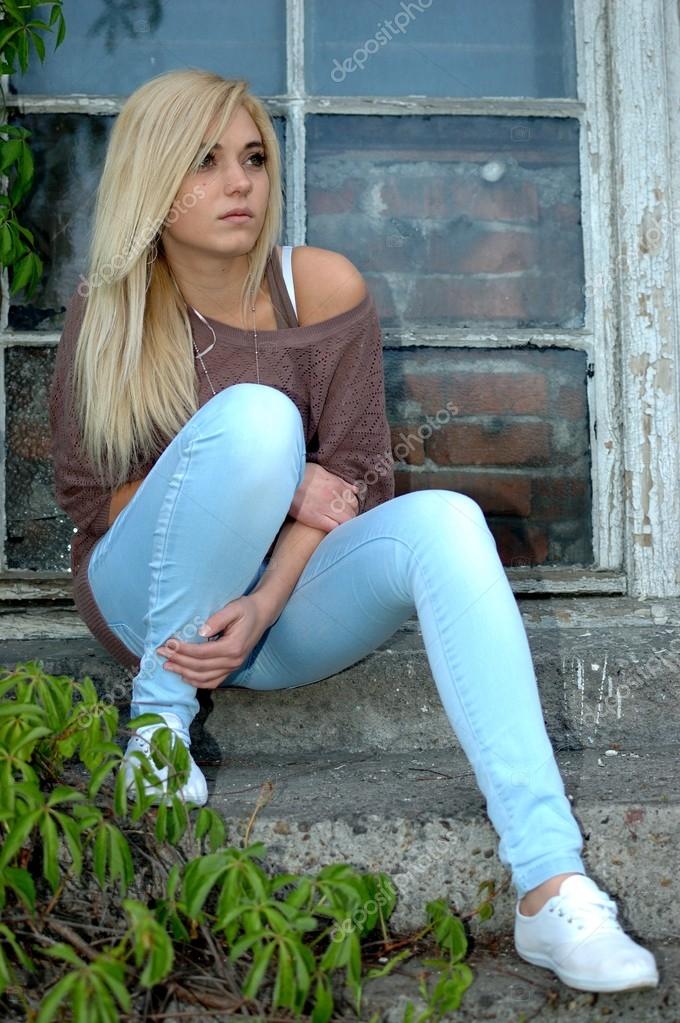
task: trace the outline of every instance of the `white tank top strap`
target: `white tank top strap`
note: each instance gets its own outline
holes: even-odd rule
[[[293,246],[289,245],[284,245],[281,252],[282,260],[282,269],[284,281],[297,319],[297,310],[295,298],[294,284],[292,270],[292,252]]]

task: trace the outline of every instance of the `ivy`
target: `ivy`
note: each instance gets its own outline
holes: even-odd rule
[[[7,123],[5,95],[3,91],[0,130],[0,175],[7,178],[6,190],[0,196],[0,267],[6,267],[10,272],[10,295],[15,294],[24,288],[28,297],[33,294],[42,276],[43,263],[35,248],[35,240],[31,231],[19,222],[17,211],[32,186],[34,177],[34,161],[28,142],[32,133],[24,127]],[[56,27],[55,49],[64,41],[66,29],[61,0],[54,0],[47,4],[39,0],[3,0],[3,19],[0,23],[0,76],[27,72],[31,48],[41,62],[45,61],[46,52],[43,33],[52,33]],[[37,7],[50,8],[48,22],[33,16]]]
[[[404,1020],[437,1021],[458,1006],[471,980],[464,925],[442,899],[427,904],[428,924],[405,942],[396,942],[387,927],[398,897],[393,882],[385,873],[362,873],[345,863],[327,864],[314,875],[270,872],[266,847],[260,842],[230,842],[226,824],[212,809],[186,803],[179,794],[188,774],[187,750],[164,725],[152,734],[150,758],[139,757],[132,796],[125,789],[117,708],[100,699],[92,680],[46,675],[40,662],[30,661],[0,673],[0,1018],[15,1023],[49,1023],[54,1019],[85,1023],[118,1023],[143,1017],[152,1007],[160,1019],[169,1002],[224,1011],[244,1007],[252,1014],[287,1012],[290,1018],[322,1023],[338,1018],[360,1018],[366,980],[386,975],[419,950],[419,943],[429,935],[439,957],[423,961],[437,979],[430,989],[421,977],[420,992],[428,1006],[417,1018],[410,1002]],[[143,783],[156,780],[159,768],[168,768],[167,800],[156,806]],[[165,722],[148,713],[133,723]]]

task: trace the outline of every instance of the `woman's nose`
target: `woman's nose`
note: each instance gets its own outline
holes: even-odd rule
[[[235,190],[244,191],[248,191],[251,185],[250,179],[245,170],[239,165],[238,169],[232,168],[225,170],[224,179],[224,188],[227,193]]]

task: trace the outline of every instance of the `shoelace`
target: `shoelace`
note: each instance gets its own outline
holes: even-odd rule
[[[578,929],[584,929],[587,924],[591,924],[602,930],[613,931],[622,931],[617,919],[617,905],[604,891],[598,894],[582,896],[583,900],[573,895],[562,895],[554,897],[554,903],[547,908],[550,913],[555,913],[559,916],[566,916],[569,923],[575,923]]]

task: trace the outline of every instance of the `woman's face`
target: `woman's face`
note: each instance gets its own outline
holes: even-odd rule
[[[218,255],[235,256],[249,252],[256,242],[263,225],[269,197],[270,183],[265,161],[265,152],[260,133],[248,111],[239,106],[216,146],[205,158],[199,170],[185,176],[174,200],[161,235],[166,251],[170,257],[189,250]],[[251,215],[239,216],[226,216],[231,210],[246,208]]]

